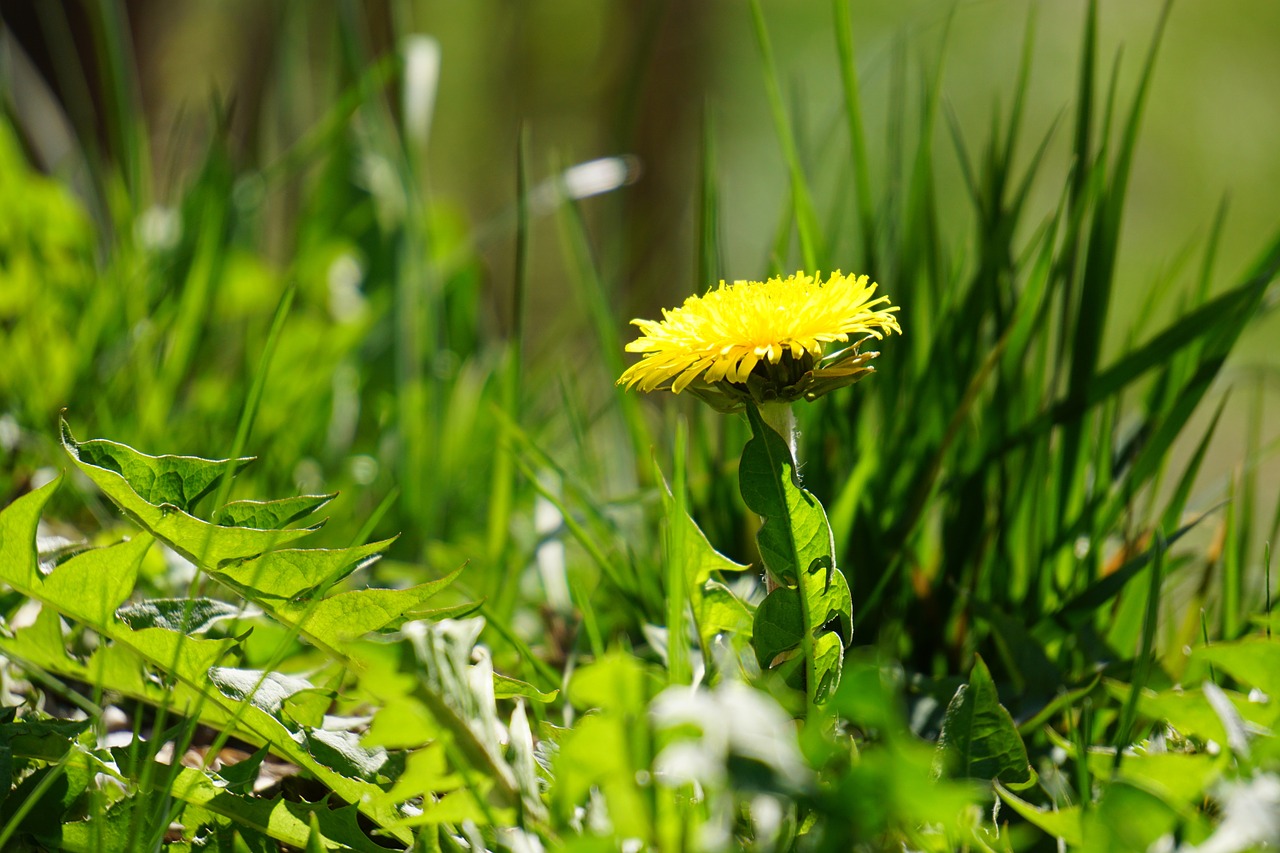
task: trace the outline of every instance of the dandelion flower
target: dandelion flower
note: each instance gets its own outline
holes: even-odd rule
[[[764,282],[738,281],[686,299],[682,307],[663,311],[663,321],[632,320],[643,333],[625,349],[645,355],[622,374],[617,383],[648,392],[667,388],[677,394],[687,390],[725,411],[740,410],[748,399],[758,404],[813,399],[857,380],[873,370],[868,363],[879,353],[859,351],[863,341],[901,330],[887,296],[875,296],[877,285],[864,276],[844,275],[837,270],[827,279],[799,272],[786,278],[774,277]],[[835,344],[848,345],[827,351]]]

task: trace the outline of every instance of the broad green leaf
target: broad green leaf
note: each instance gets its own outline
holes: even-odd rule
[[[317,602],[301,605],[286,601],[272,605],[271,612],[288,625],[300,625],[300,630],[309,638],[319,640],[327,648],[335,648],[334,644],[343,643],[401,621],[405,615],[421,605],[453,582],[461,572],[461,567],[443,578],[402,590],[386,589],[367,589],[337,593]]]
[[[289,801],[280,796],[270,798],[237,794],[230,791],[223,773],[215,774],[184,766],[162,792],[188,805],[203,809],[219,817],[228,825],[261,833],[276,841],[301,848],[307,844],[313,822],[317,826],[326,849],[379,853],[386,850],[367,836],[358,825],[356,806],[333,808],[326,804]],[[127,766],[128,750],[118,749],[113,752],[133,779],[144,779],[140,767]],[[155,765],[149,779],[165,779],[170,768],[164,765]],[[233,773],[237,764],[226,770]]]
[[[1010,714],[1000,703],[996,689],[985,663],[980,656],[976,656],[969,683],[959,688],[947,708],[937,747],[941,767],[946,774],[953,777],[996,780],[1015,789],[1025,788],[1035,782],[1036,776],[1030,765],[1025,747]]]
[[[16,719],[16,707],[2,707],[0,711],[0,808],[4,805],[12,787],[14,758],[37,759],[46,762],[58,762],[74,748],[77,737],[89,727],[92,721],[87,719],[82,721],[55,719],[42,719],[27,717],[20,720]]]
[[[376,823],[385,827],[400,817],[396,810],[373,805],[369,798],[382,790],[367,779],[368,760],[343,740],[342,733],[317,735],[277,716],[283,704],[269,711],[260,703],[230,696],[215,687],[208,674],[214,667],[223,665],[236,648],[235,640],[201,638],[155,626],[136,630],[114,615],[151,541],[146,534],[110,547],[83,552],[43,577],[35,563],[35,534],[40,510],[56,486],[56,481],[0,511],[0,581],[45,605],[32,625],[0,641],[5,653],[28,665],[187,714],[197,713],[203,722],[225,729],[250,743],[268,745],[282,757],[306,769],[342,799],[355,804]],[[56,612],[87,625],[105,639],[86,661],[77,660],[66,653]],[[305,688],[290,684],[285,696]]]
[[[1265,694],[1272,697],[1280,696],[1280,638],[1275,639],[1258,637],[1252,637],[1232,642],[1220,643],[1197,648],[1193,654],[1193,658],[1214,664],[1227,672],[1238,681],[1261,690]]]
[[[367,566],[378,559],[378,555],[395,540],[388,539],[356,547],[339,549],[282,549],[268,552],[240,561],[234,561],[218,567],[214,570],[217,577],[258,598],[294,599],[327,588],[355,571]]]
[[[187,456],[149,456],[117,442],[101,439],[77,443],[73,437],[66,421],[61,420],[62,442],[78,463],[115,473],[120,476],[141,499],[153,505],[169,505],[189,514],[197,502],[217,485],[222,476],[232,476],[254,460],[250,458],[211,460]]]
[[[137,491],[134,484],[120,470],[142,477],[137,471],[150,470],[144,461],[116,467],[104,467],[98,462],[110,462],[116,456],[104,457],[101,452],[81,454],[81,445],[75,441],[64,420],[62,434],[64,447],[77,466],[131,519],[187,559],[206,570],[215,570],[225,562],[244,559],[269,551],[310,534],[317,527],[285,530],[262,530],[214,525],[190,515],[183,505],[169,502],[153,503]],[[153,481],[143,477],[137,484],[152,496],[168,492],[154,487]],[[188,484],[173,489],[188,494],[207,477],[203,476]],[[142,460],[159,458],[130,452]],[[125,447],[108,441],[112,448]]]
[[[698,605],[698,620],[699,630],[711,637],[723,632],[750,641],[753,630],[753,612],[749,605],[736,595],[724,584],[711,580],[706,583],[701,600]]]
[[[1100,800],[1084,821],[1083,849],[1100,853],[1126,853],[1130,851],[1147,850],[1161,837],[1173,830],[1180,818],[1177,810],[1154,793],[1123,780],[1116,780],[1107,785]]]
[[[1221,718],[1211,705],[1201,689],[1190,690],[1172,689],[1157,692],[1144,688],[1138,699],[1138,712],[1141,718],[1165,721],[1182,735],[1226,745],[1227,737]],[[1245,695],[1232,691],[1223,691],[1244,720],[1253,725],[1270,729],[1280,720],[1280,709],[1273,703],[1251,702]],[[1109,694],[1122,702],[1129,694],[1129,685],[1106,680],[1104,684]]]
[[[0,512],[0,579],[18,589],[33,587],[42,582],[35,542],[42,510],[60,485],[62,477],[60,475],[47,484],[20,497]]]
[[[215,599],[196,599],[150,599],[121,607],[115,611],[116,618],[135,630],[151,627],[158,627],[185,634],[202,634],[220,621],[243,615],[245,608]]]
[[[779,580],[788,584],[796,584],[799,570],[820,563],[833,567],[831,534],[824,511],[818,501],[799,485],[786,441],[765,424],[757,409],[747,407],[754,436],[744,447],[739,472],[741,494],[748,508],[765,519],[758,536],[761,554],[769,571]]]
[[[115,611],[131,594],[135,585],[139,565],[154,540],[143,532],[130,540],[107,547],[80,553],[60,565],[35,588],[21,590],[53,606],[63,614],[99,629],[112,622]]]
[[[1126,754],[1115,772],[1115,778],[1124,780],[1153,794],[1171,805],[1188,806],[1201,803],[1208,794],[1208,790],[1228,766],[1231,757],[1225,753],[1211,755],[1207,753],[1140,752],[1133,754]],[[1108,778],[1112,774],[1114,766],[1114,754],[1107,752],[1090,752],[1088,760],[1095,778]]]
[[[681,525],[683,534],[673,539],[681,544],[684,553],[671,557],[681,561],[684,567],[685,585],[704,653],[710,649],[716,635],[723,631],[729,631],[749,639],[751,631],[751,608],[732,593],[718,578],[720,573],[745,571],[750,567],[737,563],[717,551],[707,539],[705,534],[689,514],[679,509],[659,470],[656,476],[662,486],[662,494],[667,525]]]
[[[243,527],[261,529],[280,529],[311,514],[333,500],[338,493],[320,495],[305,495],[269,501],[241,500],[229,503],[216,511],[212,519],[214,524],[227,527]]]
[[[805,626],[799,591],[794,587],[780,586],[769,593],[756,609],[753,627],[753,644],[759,664],[763,670],[770,668],[778,656],[799,647],[803,638]]]
[[[852,636],[852,600],[846,580],[836,567],[832,534],[823,508],[814,496],[800,486],[788,443],[765,423],[758,409],[748,402],[747,411],[753,435],[744,448],[739,471],[740,488],[745,504],[764,519],[756,540],[768,571],[779,584],[758,608],[753,623],[753,642],[761,667],[768,667],[794,649],[805,662],[806,694],[811,702],[823,702],[838,682],[844,646]],[[825,637],[831,630],[834,625],[839,651]]]

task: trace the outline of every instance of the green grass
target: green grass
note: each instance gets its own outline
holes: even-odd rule
[[[1026,126],[1037,22],[1030,18],[1015,80],[988,118],[959,115],[943,96],[943,58],[918,71],[899,55],[892,116],[869,116],[854,31],[858,8],[834,0],[829,51],[838,64],[839,96],[811,123],[789,98],[764,7],[737,10],[759,49],[748,76],[773,119],[787,185],[775,235],[755,259],[725,257],[729,186],[720,117],[708,106],[688,160],[697,162],[692,267],[704,287],[741,265],[869,272],[902,308],[903,336],[883,341],[873,377],[800,408],[804,486],[826,504],[838,566],[852,591],[854,632],[838,686],[825,702],[761,666],[750,642],[751,613],[763,598],[753,516],[739,495],[737,463],[753,427],[677,397],[646,399],[612,385],[626,365],[625,288],[616,271],[627,228],[575,194],[567,160],[537,163],[527,128],[510,154],[516,173],[507,211],[474,225],[432,188],[422,140],[403,124],[404,56],[376,53],[352,6],[329,24],[294,7],[288,26],[327,28],[321,62],[280,45],[279,81],[311,81],[282,145],[263,135],[249,155],[232,144],[227,108],[213,105],[203,152],[161,203],[119,4],[97,4],[90,16],[101,59],[103,143],[70,111],[88,181],[42,175],[18,114],[0,115],[0,418],[0,583],[0,846],[6,850],[619,849],[894,850],[1144,850],[1157,841],[1198,845],[1225,824],[1234,798],[1273,782],[1280,763],[1270,561],[1280,510],[1262,468],[1275,452],[1261,380],[1230,389],[1225,365],[1262,314],[1280,266],[1280,232],[1247,259],[1220,265],[1226,206],[1195,249],[1149,262],[1136,320],[1119,327],[1123,225],[1167,16],[1159,11],[1131,83],[1100,50],[1096,4],[1085,13],[1071,111],[1049,127]],[[1214,470],[1230,392],[1249,401],[1233,469]],[[540,253],[557,255],[567,281],[556,317],[534,307],[549,282]],[[948,163],[958,162],[966,214],[959,226],[940,202]],[[491,281],[486,260],[509,250],[510,281]],[[257,461],[213,465],[163,454]],[[1047,152],[1068,145],[1066,170]],[[489,322],[495,298],[509,323]]]

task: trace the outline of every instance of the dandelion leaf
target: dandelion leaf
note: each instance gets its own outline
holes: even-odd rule
[[[296,599],[327,588],[345,577],[377,560],[379,553],[395,540],[388,539],[356,547],[337,549],[281,549],[219,566],[214,572],[218,579],[229,583],[254,598],[279,599]]]
[[[359,826],[356,806],[333,808],[326,804],[289,801],[279,796],[272,798],[250,796],[234,791],[232,782],[242,775],[241,767],[256,771],[261,756],[255,756],[216,773],[183,767],[164,792],[185,805],[179,822],[188,825],[214,825],[260,835],[293,847],[306,847],[314,824],[325,849],[376,853],[387,850],[369,838]],[[148,775],[143,773],[144,766],[130,760],[127,749],[114,749],[113,753],[122,769],[135,779],[166,779],[171,770],[167,765],[153,764]]]
[[[807,688],[814,701],[823,702],[839,680],[844,648],[852,637],[852,600],[846,579],[835,566],[833,537],[824,509],[815,497],[799,485],[791,453],[785,440],[766,424],[755,405],[746,406],[753,434],[744,449],[740,467],[740,488],[745,504],[764,519],[757,540],[767,571],[779,584],[756,610],[753,626],[753,643],[762,668],[794,658],[794,653],[811,656],[812,684]]]
[[[947,708],[937,748],[937,760],[941,770],[949,777],[995,780],[1016,790],[1034,784],[1036,777],[1030,765],[1026,748],[1009,713],[1000,703],[994,682],[986,665],[980,656],[976,656],[969,682],[959,688]]]
[[[216,477],[208,467],[216,463],[185,457],[149,457],[109,441],[113,455],[106,454],[97,440],[77,444],[64,420],[62,424],[62,443],[75,464],[133,521],[196,565],[207,570],[216,569],[220,564],[260,554],[301,538],[314,531],[317,527],[285,530],[263,530],[215,525],[191,515],[188,509],[195,499],[185,499],[179,504],[165,499],[155,503],[151,498],[193,494],[197,497],[211,487]],[[167,459],[191,460],[191,471],[200,472],[191,483],[163,490],[155,486],[152,466],[138,460]],[[179,478],[191,472],[184,468],[170,468],[167,473]],[[132,460],[128,465],[119,462],[123,457]],[[235,467],[229,465],[219,470],[229,472]],[[98,450],[85,451],[90,445]]]
[[[228,503],[214,513],[213,522],[217,525],[227,527],[243,527],[261,529],[280,529],[311,514],[327,504],[337,496],[333,493],[322,495],[304,495],[269,501],[243,500]]]
[[[198,599],[151,599],[123,606],[115,611],[115,617],[136,630],[152,627],[159,627],[180,633],[193,635],[205,633],[219,622],[242,615],[243,607],[219,600],[202,598]]]
[[[154,505],[170,505],[186,513],[192,512],[195,504],[215,487],[222,476],[232,476],[254,460],[250,458],[211,460],[196,457],[167,455],[151,456],[139,452],[123,444],[99,438],[77,444],[66,421],[61,420],[62,441],[78,463],[116,473],[142,500]]]
[[[140,564],[153,539],[145,533],[112,546],[84,551],[43,575],[37,562],[36,535],[40,513],[60,481],[56,480],[22,497],[0,512],[0,581],[43,605],[34,623],[0,639],[0,651],[26,666],[100,686],[104,690],[188,714],[254,744],[269,746],[273,752],[308,771],[340,798],[356,805],[374,822],[385,828],[402,817],[397,810],[371,802],[382,789],[369,779],[369,770],[378,760],[377,752],[362,751],[346,733],[319,733],[285,714],[284,699],[312,687],[308,683],[267,686],[283,699],[274,706],[252,691],[253,702],[210,677],[235,659],[239,644],[230,638],[204,638],[174,628],[194,627],[170,606],[120,605],[130,596]],[[66,651],[61,616],[95,631],[103,639],[86,660],[73,657]],[[134,518],[162,510],[145,503],[118,474],[95,466],[80,465],[116,487],[122,501],[139,508]],[[231,536],[275,532],[221,528],[198,521],[207,530]],[[215,609],[196,604],[192,609],[212,618]],[[303,717],[300,711],[295,700],[288,709]],[[258,674],[242,676],[241,687]],[[180,510],[165,510],[171,520]],[[408,833],[393,831],[404,841]]]

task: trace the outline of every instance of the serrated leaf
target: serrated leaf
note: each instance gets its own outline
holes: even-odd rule
[[[12,788],[14,758],[36,759],[52,763],[61,761],[75,746],[77,737],[91,726],[91,720],[78,721],[57,719],[15,719],[17,709],[13,707],[0,708],[0,808],[3,808]]]
[[[373,821],[384,828],[401,817],[395,809],[376,805],[371,798],[382,790],[368,779],[366,762],[351,759],[356,751],[343,741],[343,735],[312,737],[310,730],[278,717],[280,706],[268,711],[255,702],[230,697],[210,683],[209,670],[224,663],[236,646],[236,641],[205,639],[155,626],[136,630],[114,615],[151,541],[145,534],[111,547],[81,553],[43,577],[36,563],[36,531],[40,512],[58,482],[54,481],[0,511],[0,581],[45,605],[34,625],[0,641],[0,648],[27,664],[186,714],[197,714],[201,720],[254,744],[269,745],[277,754],[307,770],[338,797],[355,804]],[[79,467],[145,518],[162,517],[161,531],[176,515],[187,518],[186,534],[214,536],[213,553],[231,554],[255,536],[295,535],[297,531],[263,531],[214,527],[173,509],[154,507],[139,498],[119,474],[77,461]],[[85,662],[66,654],[56,611],[91,627],[105,639]],[[408,832],[395,829],[391,834],[407,842]]]
[[[946,711],[937,749],[938,759],[942,770],[949,776],[957,778],[993,779],[1016,789],[1030,786],[1035,780],[1035,774],[1030,765],[1025,746],[1009,713],[1000,703],[997,691],[985,663],[980,656],[976,656],[969,682],[958,689]]]
[[[22,590],[54,606],[65,615],[98,628],[111,622],[116,609],[130,596],[136,583],[138,569],[153,540],[144,532],[129,540],[107,547],[80,553],[60,565],[36,589]]]
[[[229,503],[217,510],[212,519],[214,524],[226,527],[243,527],[261,529],[280,529],[311,514],[326,505],[336,497],[337,493],[321,495],[304,495],[268,501],[242,500]]]
[[[355,571],[367,566],[379,558],[379,554],[396,540],[388,539],[355,547],[338,549],[281,549],[254,556],[248,559],[226,563],[216,568],[213,573],[221,580],[229,581],[237,588],[251,593],[256,597],[294,599],[329,587]]]
[[[103,457],[91,453],[82,459],[80,444],[76,443],[64,421],[62,437],[64,447],[76,465],[133,521],[197,566],[211,570],[226,562],[244,559],[272,550],[308,535],[319,527],[282,530],[262,530],[214,525],[193,516],[182,505],[169,502],[153,503],[137,491],[132,483],[117,469],[97,464]],[[162,457],[147,457],[129,449],[141,459],[157,459]],[[138,485],[145,489],[152,484],[145,479]],[[113,447],[125,448],[112,442],[105,442]],[[133,471],[135,466],[125,465],[125,470]],[[171,457],[175,459],[193,459],[193,457]],[[185,494],[194,486],[182,488]]]
[[[762,668],[798,655],[805,659],[806,692],[812,701],[822,702],[838,682],[844,647],[852,637],[852,599],[846,580],[836,567],[832,534],[825,512],[815,497],[799,485],[791,453],[785,440],[765,423],[756,406],[746,405],[753,435],[744,448],[739,472],[741,492],[746,506],[764,519],[756,540],[769,573],[780,584],[761,604],[754,619],[752,641]],[[833,634],[841,651],[836,651],[827,635]]]
[[[702,530],[688,513],[678,508],[669,488],[658,469],[657,475],[662,487],[663,504],[667,525],[679,525],[683,528],[682,535],[673,539],[681,543],[683,553],[671,555],[681,562],[690,606],[704,651],[709,649],[717,634],[726,630],[750,637],[752,612],[750,607],[735,596],[718,578],[721,573],[736,573],[748,570],[750,566],[737,563],[719,552],[711,544]]]
[[[244,608],[219,600],[203,598],[199,599],[149,599],[120,607],[115,612],[116,618],[135,630],[152,627],[157,627],[185,634],[198,634],[206,632],[219,621],[244,615]]]
[[[272,799],[233,793],[219,777],[193,768],[182,768],[165,792],[184,803],[198,807],[226,819],[229,824],[296,847],[305,847],[314,822],[327,849],[358,851],[362,853],[383,853],[386,849],[373,841],[359,828],[356,806],[348,806],[335,809],[324,803],[311,804],[286,800],[279,796]],[[152,778],[165,779],[164,772],[153,772]],[[168,771],[168,767],[157,765],[155,771]]]
[[[189,456],[162,455],[154,456],[143,454],[126,445],[100,438],[77,444],[63,418],[60,422],[63,443],[77,461],[119,475],[142,500],[157,506],[167,504],[189,513],[197,502],[217,485],[223,475],[233,475],[255,460],[251,458],[212,460]]]
[[[310,638],[319,638],[329,647],[355,639],[398,622],[409,612],[437,594],[452,583],[462,571],[460,567],[443,578],[404,589],[366,589],[338,593],[306,606],[284,601],[272,608],[272,613],[289,625],[297,625]]]

